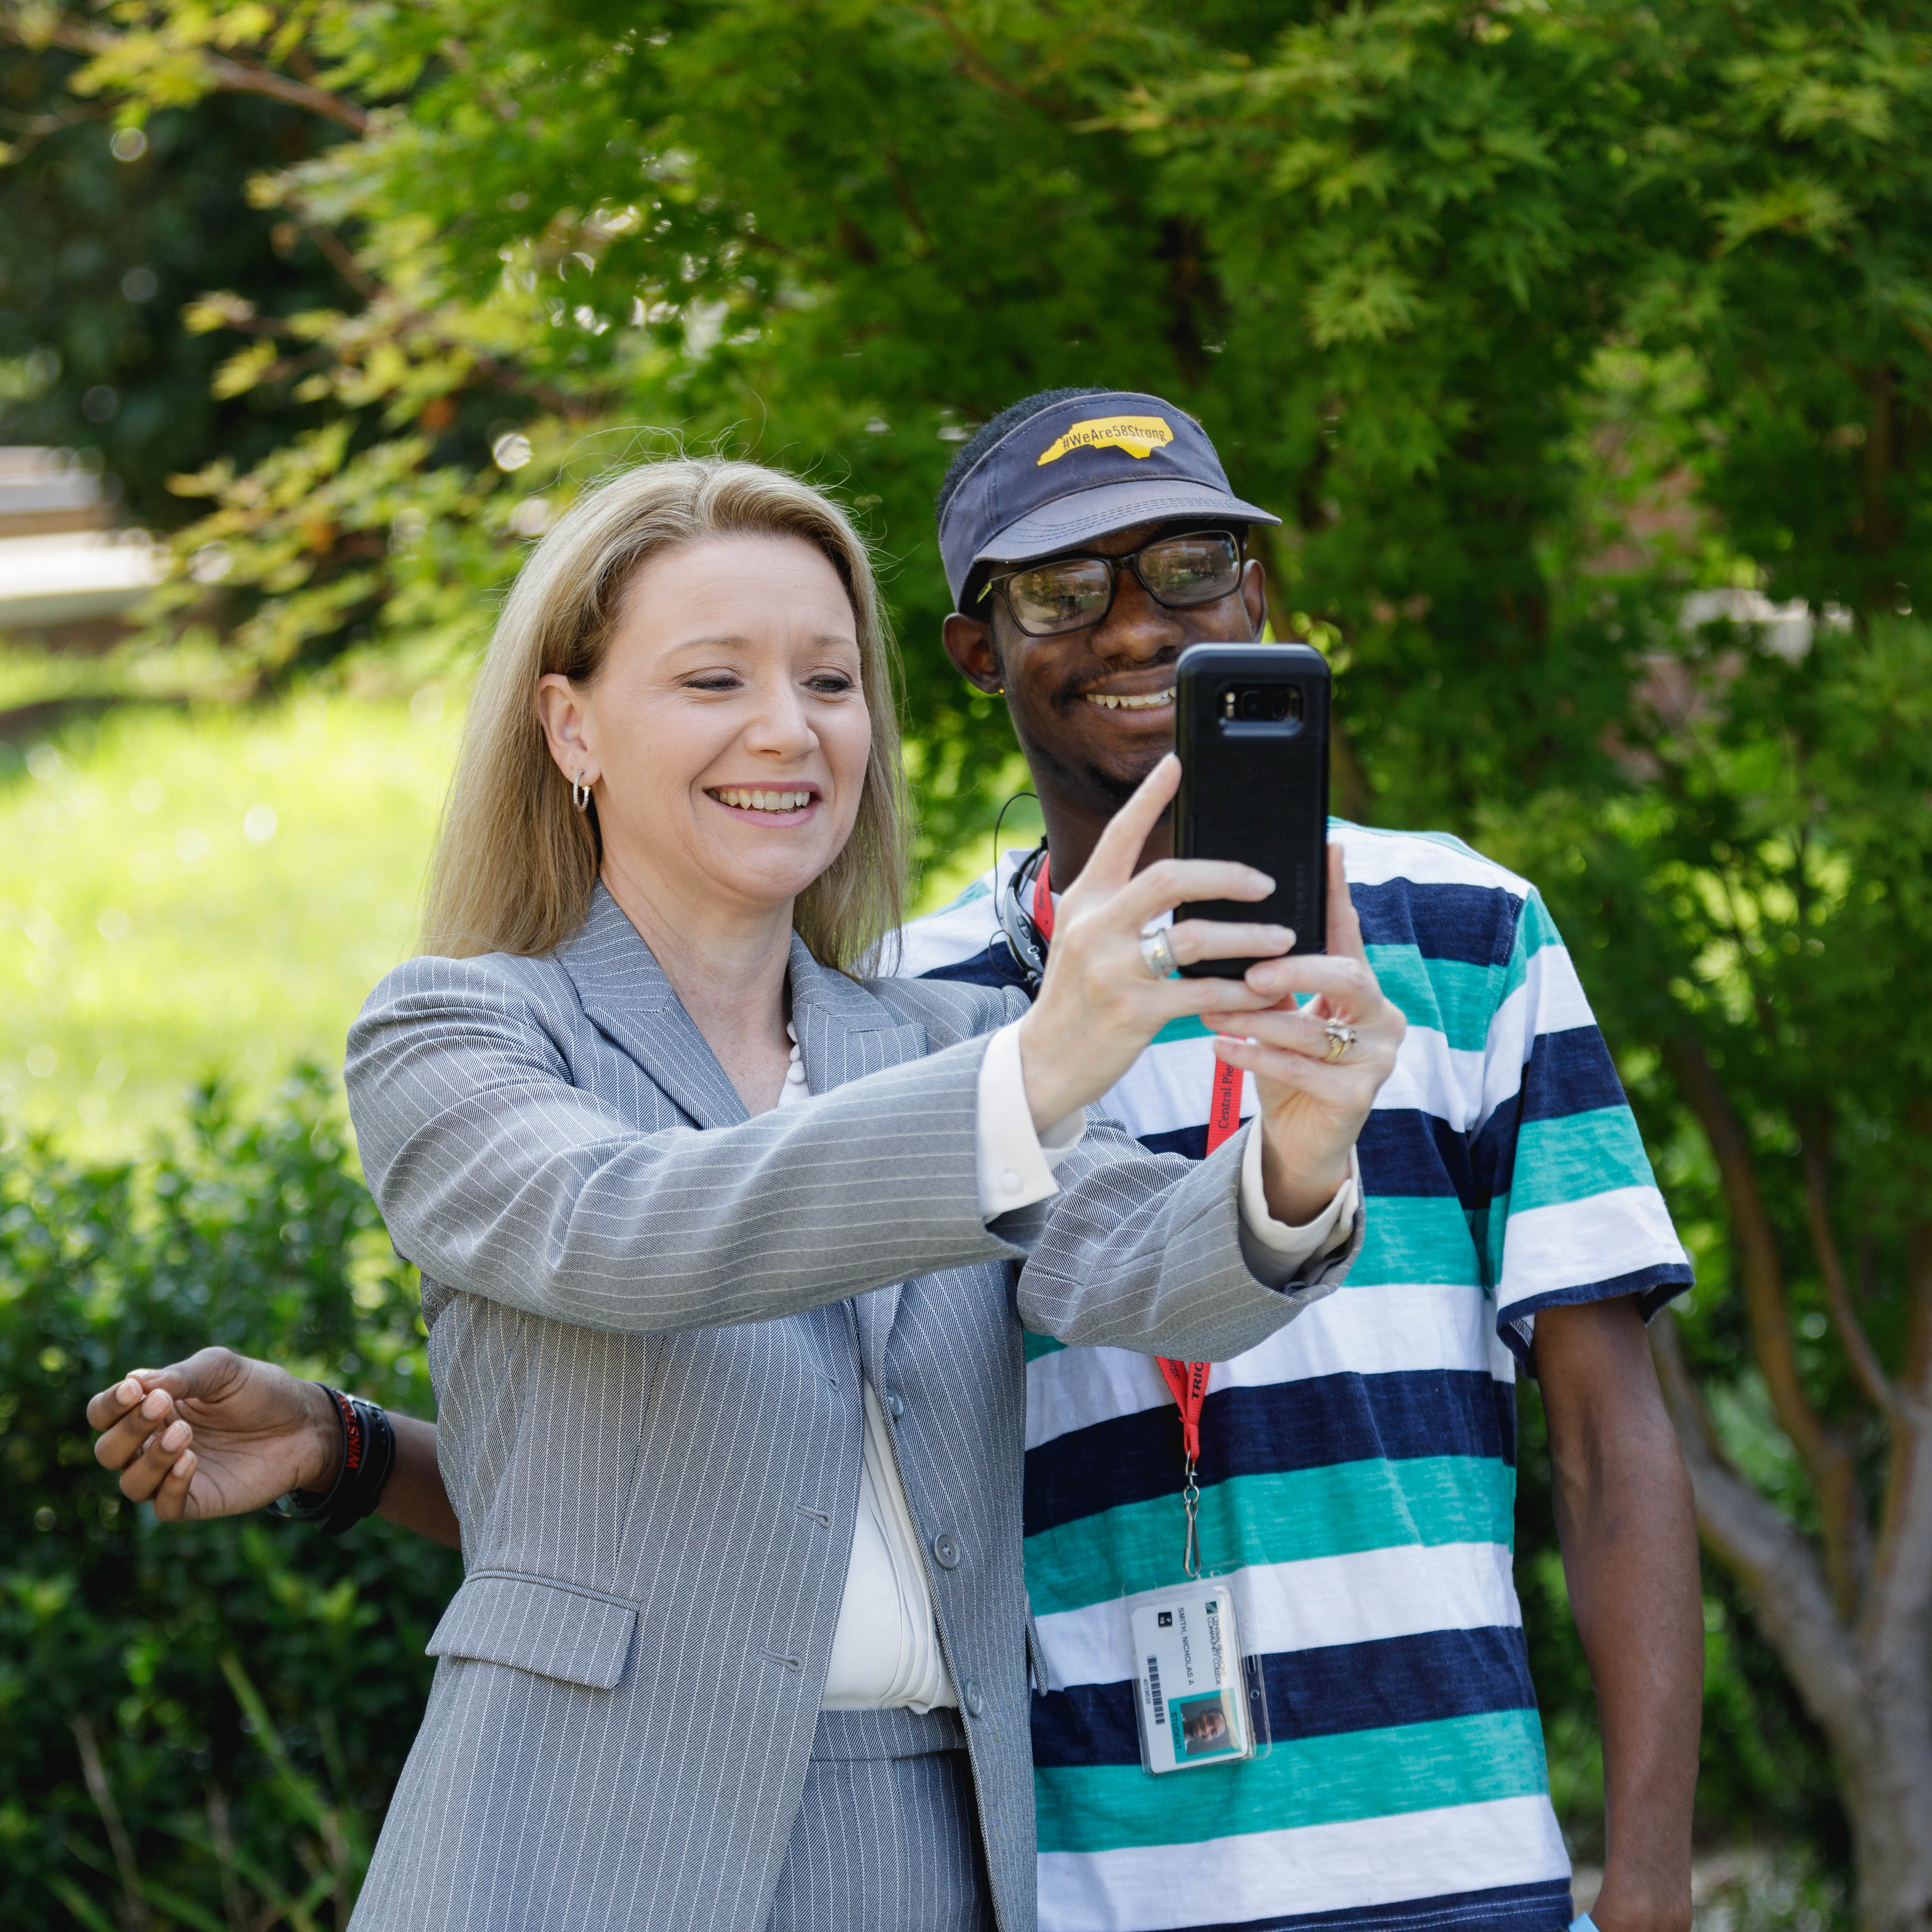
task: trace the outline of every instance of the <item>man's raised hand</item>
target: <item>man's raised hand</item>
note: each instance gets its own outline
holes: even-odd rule
[[[89,1400],[87,1420],[98,1432],[95,1456],[104,1468],[118,1472],[120,1491],[131,1501],[150,1502],[164,1521],[195,1520],[244,1514],[266,1506],[292,1490],[326,1490],[336,1478],[342,1453],[340,1424],[326,1391],[267,1363],[214,1346],[162,1370],[136,1369]]]

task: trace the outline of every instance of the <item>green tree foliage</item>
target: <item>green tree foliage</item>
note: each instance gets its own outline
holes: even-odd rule
[[[311,115],[261,100],[226,95],[147,117],[140,129],[117,128],[111,102],[76,97],[69,87],[85,56],[66,47],[0,44],[0,441],[85,449],[112,477],[130,520],[164,530],[184,522],[195,506],[168,488],[170,476],[200,467],[220,452],[252,465],[300,426],[302,412],[271,393],[218,396],[212,381],[224,353],[213,336],[193,334],[182,318],[184,305],[212,287],[243,290],[272,316],[306,310],[350,292],[318,244],[294,224],[249,206],[247,176],[271,154],[294,160],[326,143],[326,126]]]
[[[46,1925],[67,1912],[81,1926],[341,1925],[419,1714],[430,1667],[422,1648],[458,1578],[454,1555],[376,1522],[339,1541],[269,1520],[166,1527],[122,1502],[94,1460],[82,1413],[88,1396],[131,1365],[170,1360],[213,1339],[269,1352],[406,1408],[429,1403],[413,1272],[398,1262],[352,1171],[328,1083],[312,1071],[295,1078],[266,1118],[235,1119],[218,1091],[202,1094],[185,1137],[141,1169],[75,1166],[39,1143],[0,1152],[0,1917],[13,1926]]]

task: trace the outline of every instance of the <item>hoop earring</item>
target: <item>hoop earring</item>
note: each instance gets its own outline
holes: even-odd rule
[[[588,786],[583,783],[584,773],[580,770],[572,785],[572,801],[574,807],[580,812],[586,812],[591,801],[591,793]]]

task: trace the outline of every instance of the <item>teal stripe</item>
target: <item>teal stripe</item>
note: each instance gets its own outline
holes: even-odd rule
[[[1519,1128],[1509,1212],[1519,1214],[1528,1210],[1573,1204],[1616,1189],[1654,1185],[1654,1177],[1632,1116],[1626,1107],[1614,1106],[1565,1116],[1525,1122]]]
[[[1475,1211],[1471,1216],[1472,1236],[1484,1261],[1484,1280],[1492,1283],[1500,1282],[1502,1277],[1504,1241],[1511,1197],[1508,1190],[1494,1196],[1486,1207]]]
[[[1028,1363],[1064,1348],[1066,1345],[1051,1336],[1028,1331],[1023,1333],[1024,1359]]]
[[[1441,1284],[1476,1286],[1492,1279],[1484,1270],[1466,1211],[1453,1196],[1371,1196],[1366,1202],[1365,1245],[1344,1285],[1344,1292],[1388,1284]]]
[[[1463,1286],[1480,1292],[1480,1285],[1494,1279],[1493,1271],[1484,1268],[1468,1215],[1454,1198],[1445,1196],[1372,1196],[1367,1200],[1364,1246],[1341,1292],[1356,1292],[1390,1284]],[[1025,1336],[1026,1359],[1030,1361],[1061,1345],[1030,1333]]]
[[[1519,947],[1526,956],[1532,954],[1546,946],[1561,946],[1563,944],[1559,932],[1537,891],[1533,889],[1524,905],[1519,923]]]
[[[1504,994],[1506,969],[1424,957],[1414,944],[1372,944],[1364,949],[1383,992],[1402,1010],[1411,1024],[1444,1033],[1453,1048],[1480,1052],[1486,1044],[1490,1022]]]
[[[1198,1516],[1204,1561],[1215,1570],[1298,1562],[1382,1548],[1474,1543],[1511,1544],[1514,1522],[1514,1472],[1498,1459],[1444,1456],[1391,1460],[1378,1459],[1232,1478],[1202,1491]],[[1176,1493],[1096,1513],[1034,1534],[1024,1544],[1028,1590],[1036,1615],[1083,1608],[1106,1597],[1156,1588],[1179,1576],[1184,1525],[1177,1472]]]
[[[1197,1016],[1186,1016],[1168,1022],[1154,1037],[1151,1045],[1160,1045],[1199,1038],[1210,1039],[1214,1036]]]
[[[1563,943],[1556,927],[1534,888],[1521,910],[1505,976],[1498,991],[1498,1008],[1527,981],[1528,958],[1546,947],[1562,948]]]
[[[1545,1795],[1548,1781],[1540,1726],[1534,1711],[1511,1711],[1281,1742],[1256,1760],[1154,1778],[1137,1765],[1042,1768],[1035,1772],[1040,1850],[1082,1853],[1186,1844],[1244,1834],[1334,1824],[1450,1807]]]
[[[980,899],[990,896],[992,888],[983,876],[971,880],[951,902],[914,923],[923,923],[925,919],[936,920],[968,905]]]

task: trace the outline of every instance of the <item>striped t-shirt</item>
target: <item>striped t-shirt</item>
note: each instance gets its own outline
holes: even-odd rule
[[[1563,944],[1534,889],[1453,838],[1336,825],[1371,963],[1409,1030],[1358,1147],[1368,1220],[1366,1246],[1344,1286],[1251,1354],[1214,1366],[1201,1419],[1203,1564],[1230,1577],[1247,1650],[1261,1653],[1272,1745],[1256,1760],[1155,1778],[1139,1762],[1124,1595],[1181,1580],[1181,1447],[1178,1412],[1151,1359],[1028,1338],[1025,1567],[1050,1682],[1034,1704],[1042,1932],[1154,1932],[1154,1928],[1383,1928],[1384,1932],[1555,1932],[1571,1918],[1568,1862],[1553,1811],[1512,1571],[1515,1372],[1540,1307],[1636,1293],[1647,1316],[1692,1280],[1608,1054]],[[1169,1027],[1100,1106],[1152,1148],[1203,1156],[1213,1056],[1205,1032],[1191,1022]],[[904,973],[1016,983],[987,874],[947,908],[907,928]]]

